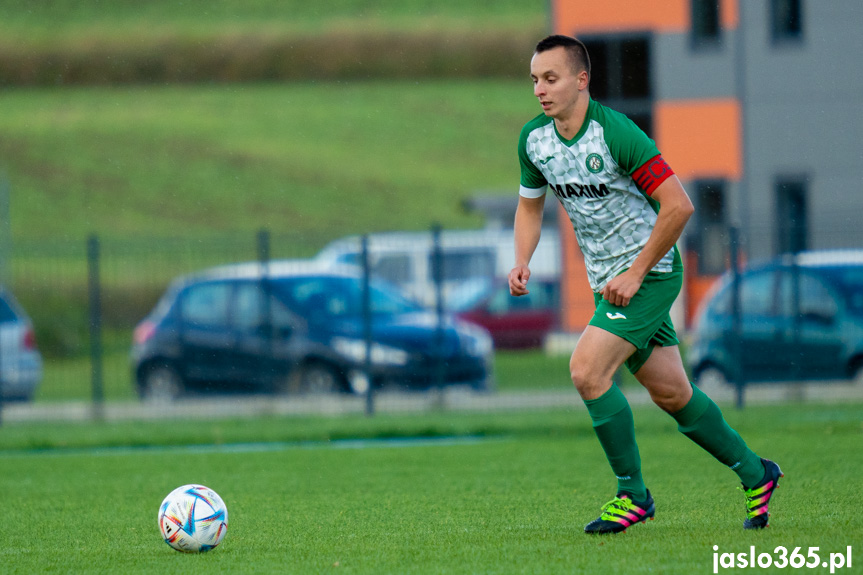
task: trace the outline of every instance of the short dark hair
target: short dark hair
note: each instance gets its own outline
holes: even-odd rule
[[[590,79],[591,73],[591,65],[589,55],[586,47],[583,42],[573,37],[558,34],[548,36],[536,44],[535,53],[539,53],[547,51],[557,47],[563,47],[568,54],[573,64],[574,69],[577,73],[585,69]]]

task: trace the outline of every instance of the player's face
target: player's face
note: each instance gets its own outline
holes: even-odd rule
[[[576,72],[568,55],[563,47],[557,47],[534,55],[531,61],[531,77],[534,83],[534,92],[546,116],[565,118],[574,108],[580,91],[587,86],[587,72]]]

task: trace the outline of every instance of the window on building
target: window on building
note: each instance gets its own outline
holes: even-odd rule
[[[796,253],[807,249],[808,242],[807,186],[805,178],[779,178],[775,184],[776,204],[777,253]]]
[[[621,37],[582,38],[588,50],[591,62],[591,76],[590,93],[594,99],[625,114],[652,138],[652,96],[650,50],[650,39],[646,36],[627,36]]]
[[[700,47],[717,45],[721,39],[721,31],[719,5],[719,0],[691,0],[691,31],[693,44],[696,48]]]
[[[802,39],[803,31],[803,17],[801,0],[770,0],[770,15],[772,38],[774,42],[781,42],[796,41]]]
[[[729,244],[725,187],[725,182],[720,180],[698,181],[694,183],[694,198],[696,206],[696,239],[691,245],[696,251],[698,258],[698,271],[700,275],[717,275],[725,271]]]

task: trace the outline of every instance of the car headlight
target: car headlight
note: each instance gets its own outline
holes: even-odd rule
[[[466,323],[461,323],[459,327],[462,334],[461,340],[463,349],[467,354],[477,357],[485,357],[493,354],[493,341],[489,334],[483,328]]]
[[[404,365],[408,363],[409,355],[405,350],[398,348],[377,343],[372,343],[371,348],[371,360],[372,364],[383,365]],[[366,358],[366,354],[367,346],[364,340],[345,338],[333,338],[332,343],[335,350],[358,363],[363,363]]]

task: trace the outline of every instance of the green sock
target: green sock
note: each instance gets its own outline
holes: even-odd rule
[[[765,471],[760,459],[746,444],[739,434],[727,424],[714,401],[696,386],[692,385],[693,396],[684,408],[671,415],[677,422],[680,431],[722,463],[730,467],[740,478],[743,484],[748,487],[754,486],[763,478]]]
[[[624,492],[630,494],[636,501],[644,501],[647,497],[647,491],[641,475],[641,461],[635,438],[633,417],[631,409],[624,395],[616,385],[612,384],[611,388],[597,399],[584,400],[595,431],[612,469],[618,480],[618,493]]]

